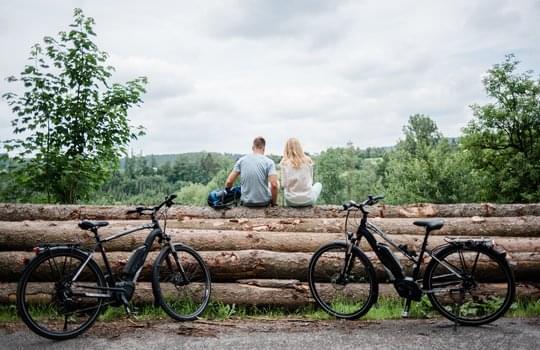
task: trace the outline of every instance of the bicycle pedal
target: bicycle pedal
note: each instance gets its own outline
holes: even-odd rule
[[[124,305],[126,312],[129,316],[137,316],[139,311],[139,309],[130,305],[131,304],[126,304],[128,305]]]

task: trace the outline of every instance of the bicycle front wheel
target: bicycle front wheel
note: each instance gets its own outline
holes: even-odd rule
[[[378,293],[378,286],[373,266],[367,257],[357,247],[353,247],[351,254],[347,255],[347,246],[345,242],[334,242],[317,249],[310,262],[308,279],[311,292],[317,303],[328,313],[338,318],[349,319],[357,319],[366,313],[377,299]]]
[[[474,326],[489,323],[504,315],[513,302],[515,294],[515,284],[512,272],[504,256],[486,246],[463,247],[456,245],[449,245],[434,256],[427,267],[424,277],[424,287],[433,306],[444,316],[450,320],[461,324]]]
[[[98,266],[92,259],[82,267],[88,256],[81,251],[69,248],[56,248],[45,251],[33,259],[25,268],[17,287],[17,310],[25,324],[33,331],[39,335],[50,339],[61,340],[72,338],[78,336],[90,327],[95,321],[101,309],[103,300],[99,295],[108,295],[100,289],[105,286],[105,281],[102,273]],[[76,272],[80,271],[76,282],[72,282]]]
[[[162,307],[167,314],[174,319],[181,321],[195,320],[205,309],[209,302],[211,291],[211,286],[210,273],[204,261],[200,255],[190,247],[178,244],[174,246],[174,251],[170,248],[163,250],[155,261],[153,268],[153,277],[152,284],[154,295],[158,304]]]

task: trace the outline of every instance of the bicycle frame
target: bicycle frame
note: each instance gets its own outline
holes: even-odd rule
[[[348,241],[358,247],[363,236],[364,237],[383,265],[388,268],[384,263],[384,259],[381,256],[377,245],[378,241],[375,237],[376,235],[380,236],[383,240],[389,244],[408,259],[413,262],[413,269],[412,276],[407,276],[417,283],[419,280],[420,269],[423,262],[425,254],[438,261],[441,265],[445,267],[453,274],[462,279],[462,275],[447,263],[436,258],[432,250],[427,249],[427,245],[430,231],[426,231],[420,251],[417,258],[388,237],[385,232],[373,224],[367,221],[369,212],[362,210],[363,216],[356,232],[356,238],[348,237]],[[346,217],[348,221],[349,212]]]
[[[118,280],[113,272],[104,248],[103,244],[120,238],[133,233],[144,230],[152,230],[146,238],[144,244],[140,247],[145,247],[141,258],[144,263],[149,253],[156,238],[163,247],[166,244],[172,247],[171,239],[161,228],[157,219],[152,214],[152,223],[143,225],[139,227],[115,234],[111,236],[101,239],[96,229],[90,230],[93,232],[96,243],[93,248],[88,254],[87,258],[81,265],[73,277],[70,283],[75,283],[87,264],[93,257],[96,252],[100,253],[105,266],[105,280],[109,286],[99,287],[85,286],[86,289],[95,289],[104,292],[123,292],[124,288],[114,287]],[[82,293],[85,297],[112,298],[111,294]],[[142,267],[141,267],[129,282],[136,282]],[[181,274],[185,272],[180,268]],[[134,256],[131,254],[130,259]],[[164,240],[166,243],[162,244]]]

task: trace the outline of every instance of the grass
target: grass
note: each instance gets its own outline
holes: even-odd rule
[[[330,320],[335,319],[319,308],[311,305],[293,309],[275,306],[267,306],[261,307],[230,304],[225,304],[214,302],[209,304],[201,318],[207,320],[254,319],[302,318],[309,320]],[[378,302],[371,309],[362,319],[369,320],[377,320],[400,319],[403,307],[402,299],[384,298],[379,298]],[[507,312],[506,317],[540,317],[540,299],[518,299]],[[412,302],[410,318],[424,318],[441,317],[431,306],[426,297],[419,302]],[[169,319],[168,315],[160,308],[152,305],[138,305],[138,319],[147,321],[154,320],[165,320]],[[122,307],[107,307],[100,316],[99,320],[107,322],[126,318],[126,313]],[[0,323],[15,322],[20,320],[14,305],[0,305]],[[50,317],[53,313],[49,307],[43,307],[36,310],[36,314]]]

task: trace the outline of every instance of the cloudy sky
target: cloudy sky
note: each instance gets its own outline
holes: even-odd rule
[[[540,73],[540,1],[463,0],[447,1],[342,1],[308,0],[202,1],[1,1],[0,22],[0,75],[4,77],[21,72],[31,45],[68,27],[74,7],[81,7],[87,15],[95,18],[98,46],[110,54],[110,62],[117,70],[114,80],[125,81],[144,74],[150,81],[144,104],[130,112],[132,123],[145,125],[148,134],[131,146],[136,153],[143,149],[144,154],[176,153],[201,150],[244,153],[249,151],[252,138],[260,134],[267,138],[267,147],[271,153],[280,153],[285,140],[292,136],[299,137],[308,152],[316,152],[351,141],[360,147],[393,145],[402,134],[402,127],[412,113],[423,113],[432,116],[445,136],[457,136],[472,116],[468,105],[487,101],[480,79],[492,65],[502,61],[506,53],[515,53],[524,68]],[[12,117],[3,100],[0,104],[0,140],[12,137],[9,121]],[[0,94],[13,89],[3,80],[0,84]]]

